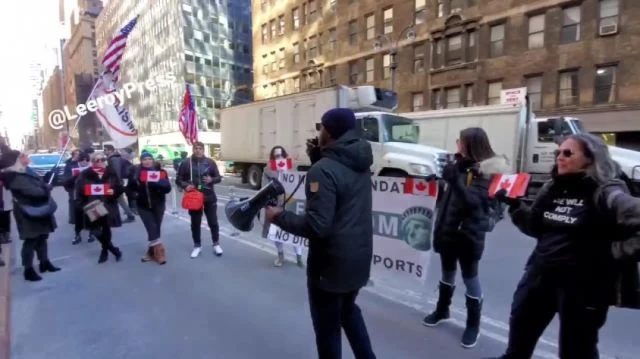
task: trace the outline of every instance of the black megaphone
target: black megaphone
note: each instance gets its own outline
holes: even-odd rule
[[[277,197],[285,193],[285,189],[277,179],[273,179],[269,184],[265,186],[252,197],[250,198],[244,198],[237,200],[232,200],[227,203],[225,207],[225,213],[228,221],[237,229],[244,232],[251,231],[254,223],[253,219],[263,207],[275,201]]]

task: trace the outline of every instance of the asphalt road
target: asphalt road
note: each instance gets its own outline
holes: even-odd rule
[[[72,229],[67,223],[65,193],[57,189],[59,230],[50,237],[50,252],[55,264],[64,268],[61,272],[49,274],[39,283],[24,283],[17,262],[12,274],[12,359],[63,358],[223,358],[315,358],[313,335],[309,318],[303,271],[291,264],[282,268],[272,268],[274,246],[257,235],[259,227],[248,233],[236,233],[224,219],[223,206],[231,197],[250,196],[254,192],[237,185],[237,179],[231,178],[218,187],[222,245],[226,253],[220,258],[215,258],[208,247],[198,259],[190,259],[191,242],[186,215],[182,209],[169,210],[163,228],[169,263],[163,267],[138,261],[146,246],[145,233],[139,220],[114,231],[115,241],[123,250],[125,258],[121,263],[96,264],[99,248],[96,243],[71,246]],[[419,325],[424,313],[433,309],[436,285],[440,273],[437,257],[432,260],[423,292],[403,289],[404,283],[387,283],[374,279],[374,285],[364,290],[359,299],[379,358],[480,358],[501,353],[508,333],[507,321],[511,297],[533,242],[519,233],[506,220],[489,237],[480,272],[485,294],[485,307],[482,340],[474,350],[463,350],[458,343],[464,321],[463,289],[458,290],[454,302],[454,320],[437,328],[425,328]],[[613,310],[601,337],[602,358],[639,359],[640,344],[636,342],[640,312]],[[546,332],[537,350],[538,358],[555,358],[558,325],[555,321]],[[345,340],[343,350],[347,359],[353,357]],[[208,233],[203,230],[203,243],[209,243]],[[179,192],[175,202],[180,206]]]

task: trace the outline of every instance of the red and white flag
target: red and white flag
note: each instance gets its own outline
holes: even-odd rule
[[[530,180],[530,175],[527,173],[517,173],[519,174],[505,175],[495,175],[493,178],[489,188],[489,197],[493,198],[497,192],[503,189],[507,192],[507,197],[514,198],[523,197],[526,193],[527,188]]]
[[[167,177],[166,172],[162,171],[141,171],[140,176],[140,182],[157,182],[162,179],[166,179]]]
[[[73,176],[77,176],[83,171],[88,168],[88,166],[86,167],[82,167],[72,168],[72,174]]]
[[[287,159],[271,160],[270,163],[270,168],[274,171],[289,171],[293,169],[293,162],[291,158],[285,158]]]
[[[417,195],[428,196],[437,198],[438,192],[438,185],[437,181],[427,181],[423,179],[415,178],[406,178],[404,185],[404,193]]]
[[[109,194],[110,190],[110,185],[108,184],[94,184],[92,185],[88,184],[84,186],[84,194],[87,196],[98,196],[105,195]]]
[[[194,101],[191,94],[189,84],[186,84],[186,88],[184,97],[183,101],[183,105],[178,122],[180,130],[184,137],[187,144],[191,145],[198,141],[198,131],[197,114],[196,109],[194,105]]]

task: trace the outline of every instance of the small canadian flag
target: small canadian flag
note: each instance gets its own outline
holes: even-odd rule
[[[427,181],[423,179],[415,178],[406,178],[404,185],[404,193],[426,196],[435,197],[437,198],[438,192],[438,183],[435,181]]]
[[[270,163],[270,168],[274,171],[288,171],[292,169],[293,169],[293,162],[291,158],[285,158],[287,159],[271,160]]]
[[[507,192],[507,197],[514,198],[523,197],[526,193],[527,188],[530,180],[530,175],[526,173],[517,173],[519,174],[505,175],[495,175],[493,178],[489,188],[489,197],[493,198],[497,192],[503,189]]]
[[[160,171],[141,171],[140,176],[140,181],[143,182],[157,182],[162,179],[166,179],[167,177],[166,172]]]
[[[72,168],[72,174],[73,176],[77,176],[83,171],[89,167],[79,167],[77,168]]]
[[[99,196],[109,194],[110,188],[111,187],[107,184],[88,184],[84,186],[84,194],[87,196]]]

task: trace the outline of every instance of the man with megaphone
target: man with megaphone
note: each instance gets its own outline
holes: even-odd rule
[[[372,207],[371,175],[370,168],[374,160],[370,144],[355,132],[356,120],[352,109],[336,108],[326,112],[317,126],[320,135],[317,140],[309,141],[307,151],[313,163],[306,177],[305,189],[306,197],[305,213],[300,215],[274,207],[266,207],[266,218],[285,231],[309,239],[309,250],[307,262],[308,290],[310,310],[316,338],[317,351],[320,359],[341,359],[341,328],[345,331],[357,359],[371,359],[375,358],[362,314],[355,301],[360,289],[366,285],[369,278],[373,251],[373,236],[371,223]]]

